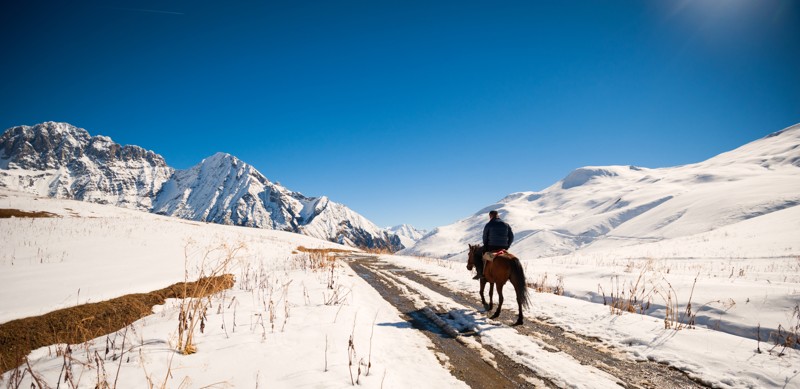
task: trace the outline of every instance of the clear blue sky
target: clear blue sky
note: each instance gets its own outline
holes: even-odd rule
[[[121,143],[139,145],[163,155],[172,167],[187,168],[219,150],[233,154],[289,188],[311,196],[327,195],[382,225],[409,223],[425,229],[447,224],[471,214],[513,192],[544,189],[579,166],[616,164],[664,167],[700,161],[800,121],[800,2],[791,0],[557,1],[284,1],[63,1],[7,0],[0,5],[1,54],[0,124],[3,128],[52,120],[68,122]]]

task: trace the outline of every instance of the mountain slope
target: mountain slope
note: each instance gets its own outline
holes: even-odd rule
[[[154,195],[173,173],[173,169],[168,167],[161,156],[137,146],[121,146],[102,136],[91,137],[86,131],[64,123],[47,122],[33,127],[21,126],[8,129],[0,138],[0,184],[9,188],[59,198],[67,198],[106,204],[112,204],[134,209],[147,210],[151,207]]]
[[[800,205],[800,125],[796,125],[700,163],[668,168],[652,169],[629,166],[584,167],[575,170],[562,180],[540,192],[526,192],[514,193],[469,217],[447,226],[440,227],[403,253],[446,257],[464,252],[468,243],[479,243],[488,210],[496,209],[514,228],[516,238],[511,250],[531,256],[551,256],[652,242],[698,234],[781,210]]]
[[[398,236],[402,243],[404,247],[411,247],[424,236],[428,232],[424,230],[419,230],[412,226],[407,224],[399,225],[387,228],[388,231]]]
[[[0,186],[39,195],[114,205],[192,220],[296,232],[323,239],[366,248],[395,251],[403,247],[398,237],[384,230],[344,205],[329,201],[327,197],[308,197],[271,182],[253,167],[228,154],[218,153],[187,170],[176,170],[168,166],[160,155],[137,146],[120,146],[107,137],[89,135],[88,131],[63,123],[48,122],[33,126],[20,126],[9,129],[0,138]]]
[[[170,180],[163,186],[154,203],[153,212],[193,220],[205,221],[223,224],[294,231],[298,226],[292,211],[299,205],[285,203],[294,199],[286,189],[273,184],[252,167],[227,154],[217,153],[189,169],[176,171]]]
[[[158,194],[153,209],[155,213],[178,216],[186,219],[207,221],[215,223],[290,231],[353,246],[395,251],[402,247],[399,238],[383,230],[367,219],[343,205],[330,201],[327,197],[311,198],[273,183],[251,166],[228,154],[217,153],[189,169],[175,172],[171,180],[166,183]]]

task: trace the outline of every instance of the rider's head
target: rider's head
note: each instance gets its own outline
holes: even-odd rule
[[[498,212],[495,210],[493,210],[489,212],[489,214],[490,220],[494,219],[498,217]]]

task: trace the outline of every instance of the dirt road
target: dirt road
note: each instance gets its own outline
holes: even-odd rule
[[[656,388],[703,388],[708,386],[693,380],[678,370],[653,362],[638,362],[596,340],[567,331],[543,320],[527,317],[524,326],[509,327],[516,319],[516,304],[507,301],[498,321],[488,320],[477,294],[477,280],[474,291],[468,292],[451,290],[436,281],[435,276],[414,272],[388,264],[372,256],[351,256],[347,261],[354,271],[378,291],[383,298],[395,306],[413,326],[431,340],[441,363],[457,377],[473,388],[517,388],[521,387],[556,388],[580,386],[589,387]],[[552,366],[563,367],[574,363],[573,369],[579,373],[561,377]],[[584,383],[569,382],[570,377],[585,377]],[[502,346],[503,339],[512,339],[513,346]],[[501,337],[493,334],[500,331],[512,334]],[[486,338],[491,330],[493,339]],[[540,350],[538,354],[529,350]]]

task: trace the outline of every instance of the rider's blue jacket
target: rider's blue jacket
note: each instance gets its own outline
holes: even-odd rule
[[[483,236],[483,246],[495,246],[507,248],[513,243],[514,235],[510,226],[497,217],[488,222],[484,227]]]

